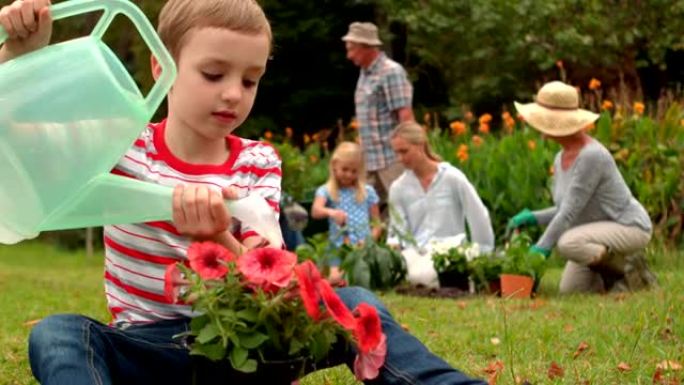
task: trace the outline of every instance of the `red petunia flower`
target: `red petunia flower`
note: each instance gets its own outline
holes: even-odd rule
[[[246,253],[240,256],[237,261],[237,267],[249,283],[261,288],[267,292],[273,292],[288,285],[292,279],[294,274],[294,267],[297,261],[296,255],[290,252],[284,250],[273,248],[257,248]]]
[[[178,303],[181,288],[183,281],[181,273],[176,263],[172,263],[167,266],[164,277],[164,293],[166,300],[170,303]]]
[[[318,286],[319,292],[324,303],[328,311],[337,322],[345,328],[349,330],[355,330],[356,326],[356,321],[352,313],[342,301],[336,293],[328,281],[324,280],[321,280]]]
[[[195,242],[190,245],[187,252],[190,267],[199,274],[201,278],[206,280],[219,279],[225,276],[228,271],[227,263],[236,259],[235,255],[230,251],[224,247],[213,242]]]
[[[383,334],[380,318],[377,312],[376,308],[366,303],[361,303],[356,308],[354,312],[356,316],[355,321],[356,325],[353,331],[354,336],[357,342],[358,348],[361,352],[366,353],[376,348],[380,341]]]
[[[384,364],[387,352],[387,347],[386,336],[383,332],[381,335],[379,343],[372,349],[365,353],[359,351],[354,362],[354,373],[357,379],[360,381],[375,379],[379,374],[380,369]]]
[[[299,293],[304,306],[311,319],[318,320],[321,315],[319,304],[320,296],[317,288],[322,279],[321,278],[320,273],[315,265],[310,259],[294,267],[299,285]]]

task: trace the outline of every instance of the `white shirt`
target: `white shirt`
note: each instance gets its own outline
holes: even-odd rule
[[[387,243],[393,245],[411,246],[398,235],[411,235],[419,248],[424,248],[430,240],[455,236],[466,232],[466,220],[470,231],[471,241],[479,244],[482,251],[491,251],[494,246],[494,235],[488,211],[473,186],[462,172],[447,162],[440,162],[438,166],[438,171],[426,191],[424,190],[418,178],[411,170],[407,170],[391,185],[389,193],[390,213],[390,228]]]

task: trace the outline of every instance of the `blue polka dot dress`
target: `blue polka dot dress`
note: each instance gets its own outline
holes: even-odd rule
[[[378,195],[372,186],[366,184],[366,196],[365,200],[361,202],[357,202],[356,197],[356,189],[352,188],[343,188],[339,190],[339,199],[337,202],[333,201],[326,185],[318,187],[316,193],[316,197],[324,197],[326,200],[326,207],[336,209],[342,209],[347,215],[346,226],[342,229],[338,226],[332,218],[328,218],[329,226],[329,238],[331,245],[340,246],[344,243],[345,238],[348,238],[351,244],[355,245],[362,241],[365,241],[370,235],[370,210],[371,206],[379,202]]]

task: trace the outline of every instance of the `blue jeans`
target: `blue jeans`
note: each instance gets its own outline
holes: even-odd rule
[[[126,328],[111,327],[80,315],[56,315],[46,318],[33,328],[29,340],[29,359],[34,376],[43,385],[67,384],[71,385],[94,384],[100,385],[119,384],[133,385],[138,384],[172,384],[187,385],[192,383],[192,367],[187,347],[173,336],[189,329],[188,318],[143,325],[132,325]],[[486,385],[483,381],[469,378],[432,353],[418,340],[403,330],[377,298],[370,292],[361,288],[339,288],[338,293],[343,301],[352,309],[362,302],[367,302],[378,309],[387,338],[388,350],[385,364],[378,378],[367,383],[380,384],[419,384]],[[354,355],[346,354],[342,356],[329,358],[330,365],[343,362],[352,368]]]

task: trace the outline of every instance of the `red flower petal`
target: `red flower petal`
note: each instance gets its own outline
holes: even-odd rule
[[[235,260],[235,255],[223,246],[212,242],[196,242],[191,244],[187,251],[190,267],[199,274],[201,278],[206,280],[219,279],[225,276],[228,271],[227,263],[231,261]]]
[[[268,292],[276,291],[280,288],[286,287],[292,279],[294,274],[294,267],[297,261],[296,255],[285,250],[274,248],[257,248],[242,255],[238,258],[237,265],[239,271],[243,274],[247,281]]]
[[[319,319],[321,314],[319,304],[320,297],[317,290],[317,287],[321,279],[320,273],[313,262],[308,260],[295,267],[295,272],[299,285],[299,293],[305,308],[310,317],[315,320]]]
[[[364,353],[368,352],[376,348],[376,346],[381,342],[382,330],[381,321],[376,309],[372,306],[366,303],[362,303],[357,306],[354,313],[359,315],[355,318],[356,324],[353,333],[358,345],[359,350]]]
[[[320,280],[318,287],[322,299],[327,309],[335,320],[345,328],[349,330],[354,330],[356,327],[356,321],[352,313],[335,292],[329,282],[325,280]]]
[[[170,303],[177,303],[179,298],[181,277],[181,273],[176,263],[172,263],[167,266],[164,277],[164,293],[166,300]]]
[[[357,379],[361,381],[375,379],[379,374],[380,369],[384,365],[387,349],[386,337],[385,334],[381,334],[380,340],[376,347],[366,353],[360,352],[357,355],[354,362],[354,373]]]

